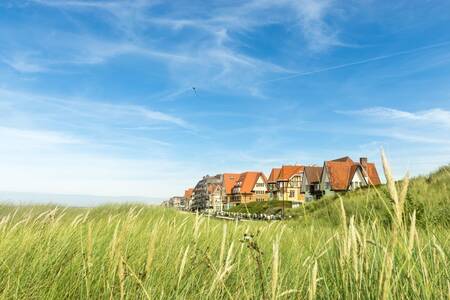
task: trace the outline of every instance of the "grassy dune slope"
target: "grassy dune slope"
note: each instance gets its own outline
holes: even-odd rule
[[[410,215],[415,209],[417,216],[417,223],[421,226],[428,226],[433,225],[450,227],[450,165],[442,168],[428,176],[422,176],[414,178],[410,181],[405,208],[406,215]],[[344,201],[344,206],[347,214],[356,216],[356,218],[371,221],[375,219],[386,225],[391,224],[392,204],[385,185],[375,188],[372,187],[360,189],[356,191],[340,194]],[[319,200],[307,203],[300,208],[290,209],[291,205],[289,201],[285,201],[286,214],[296,217],[300,217],[303,221],[309,221],[326,223],[332,225],[338,225],[340,221],[339,198],[337,195],[325,197]],[[247,213],[264,213],[269,214],[276,213],[280,213],[282,205],[282,201],[270,201],[268,202],[256,202],[238,206],[232,208],[228,211],[234,212]],[[397,185],[401,185],[400,181]]]
[[[414,178],[410,181],[405,204],[405,214],[408,216],[415,211],[418,225],[423,226],[437,226],[450,227],[450,166],[445,166],[427,176],[422,176]],[[351,192],[342,195],[346,212],[349,215],[354,215],[361,220],[372,221],[375,219],[386,225],[391,224],[393,209],[389,193],[385,185],[377,188],[366,188]],[[303,208],[291,210],[290,213],[296,216],[311,220],[324,222],[336,225],[340,223],[339,198],[335,196],[333,197],[326,197],[321,200],[306,204]],[[398,182],[397,185],[399,188],[402,182]]]
[[[394,207],[388,200],[389,210],[376,204],[366,213],[361,199],[375,200],[372,192],[362,191],[346,196],[343,201],[330,199],[305,207],[303,218],[280,222],[233,222],[217,220],[162,208],[136,205],[104,206],[93,209],[55,209],[47,206],[27,207],[0,206],[0,298],[43,299],[292,299],[448,299],[450,295],[450,229],[435,224],[448,210],[448,189],[434,188],[448,182],[448,169],[444,169],[428,178],[417,178],[410,186],[404,218],[393,217],[402,207],[397,203]],[[417,220],[423,220],[426,226],[415,227],[415,217],[409,218],[413,208],[417,208]],[[425,204],[415,203],[423,197],[439,213],[423,208]],[[426,195],[423,189],[427,183],[429,191]],[[391,220],[389,213],[383,214],[383,210],[393,212]],[[383,189],[380,193],[388,197]]]

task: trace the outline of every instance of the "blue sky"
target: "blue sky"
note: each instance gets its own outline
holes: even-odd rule
[[[413,174],[425,173],[450,162],[450,1],[290,1],[185,1],[3,0],[0,5],[0,190],[33,193],[45,193],[164,197],[181,193],[205,174],[259,170],[268,173],[272,167],[288,163],[322,164],[323,160],[348,155],[357,158],[363,155],[378,163],[380,147],[384,147],[389,156],[396,175],[400,177],[408,170]]]

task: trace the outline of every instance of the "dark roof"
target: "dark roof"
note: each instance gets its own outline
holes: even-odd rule
[[[309,184],[315,183],[319,183],[321,178],[322,169],[324,169],[321,167],[309,166],[305,166],[304,168],[304,172],[305,176],[308,181]]]

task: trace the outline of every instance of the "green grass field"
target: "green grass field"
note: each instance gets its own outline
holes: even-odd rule
[[[138,205],[111,205],[92,209],[56,208],[47,206],[21,207],[0,205],[0,298],[43,299],[312,299],[450,299],[450,266],[449,262],[450,232],[448,219],[450,187],[450,173],[448,168],[443,168],[433,175],[412,180],[407,193],[404,183],[391,184],[378,190],[366,189],[344,195],[342,201],[338,198],[325,199],[291,211],[297,218],[287,221],[270,222],[254,221],[235,222],[214,219],[157,207]]]

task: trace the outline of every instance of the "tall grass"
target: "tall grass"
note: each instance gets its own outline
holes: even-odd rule
[[[162,208],[137,205],[105,206],[92,209],[66,209],[47,207],[0,207],[0,298],[40,299],[300,299],[450,299],[449,230],[445,227],[432,226],[416,227],[417,212],[405,213],[404,207],[408,206],[406,183],[396,184],[390,181],[389,194],[379,192],[389,209],[391,222],[383,223],[375,214],[371,219],[357,217],[346,209],[347,198],[339,199],[336,207],[337,221],[335,225],[303,219],[279,222],[228,222]]]

